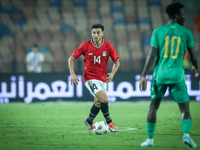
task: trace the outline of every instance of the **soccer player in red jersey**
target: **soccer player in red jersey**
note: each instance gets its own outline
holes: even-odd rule
[[[94,126],[93,121],[96,116],[99,112],[101,108],[101,110],[105,118],[111,132],[115,132],[118,131],[116,127],[113,123],[111,117],[110,119],[108,103],[108,98],[106,94],[107,88],[107,83],[111,81],[112,80],[120,65],[119,57],[117,52],[112,45],[103,39],[104,33],[104,26],[100,24],[94,24],[91,31],[92,39],[88,41],[81,44],[75,51],[71,56],[68,61],[71,78],[70,79],[71,84],[77,85],[79,80],[74,71],[74,61],[80,57],[82,54],[84,57],[85,69],[83,75],[83,80],[84,84],[89,91],[94,95],[94,103],[92,107],[91,108],[89,116],[85,121],[85,123],[89,129],[89,132],[92,133],[94,132]],[[114,63],[111,73],[107,73],[107,63],[110,55]]]

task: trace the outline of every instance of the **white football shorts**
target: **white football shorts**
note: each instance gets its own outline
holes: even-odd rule
[[[86,87],[93,95],[93,96],[97,97],[94,95],[97,95],[95,94],[101,90],[103,90],[106,94],[107,88],[107,83],[100,81],[101,80],[91,79],[93,80],[89,80],[84,84]]]

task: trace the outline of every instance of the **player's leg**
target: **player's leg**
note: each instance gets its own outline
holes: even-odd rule
[[[99,112],[100,108],[100,100],[99,102],[98,98],[96,98],[94,90],[93,86],[94,87],[96,87],[95,81],[90,80],[88,81],[84,84],[86,87],[90,92],[91,93],[94,95],[94,103],[90,110],[90,112],[89,116],[84,122],[88,128],[90,133],[94,133],[94,126],[93,121],[96,116]],[[95,86],[94,85],[95,83]]]
[[[187,144],[190,147],[197,147],[195,143],[190,137],[190,132],[192,124],[192,123],[189,107],[189,101],[185,103],[180,103],[178,104],[181,112],[182,114],[182,123],[183,139],[183,143]]]
[[[141,143],[142,148],[143,147],[148,146],[154,146],[153,138],[154,136],[156,125],[156,117],[157,111],[159,107],[161,100],[161,98],[156,98],[155,100],[151,100],[151,102],[147,118],[147,125],[146,129],[148,138],[147,139],[145,142]]]
[[[106,119],[107,124],[109,124],[111,121],[112,123],[112,121],[109,114],[109,113],[108,98],[106,94],[103,90],[100,91],[96,93],[96,96],[100,102],[100,108],[103,114],[105,119]]]
[[[142,143],[141,144],[142,147],[149,146],[154,146],[154,144],[153,139],[156,127],[156,117],[157,111],[160,105],[161,99],[162,99],[167,88],[167,85],[157,84],[156,84],[155,80],[152,81],[151,90],[151,100],[152,98],[151,102],[147,118],[147,125],[146,129],[147,131],[147,135],[148,137],[146,141]]]
[[[90,114],[91,117],[93,113],[93,116],[94,118],[95,114],[98,114],[97,111],[101,110],[105,118],[108,125],[109,125],[109,129],[113,132],[117,131],[117,129],[114,125],[111,118],[110,119],[108,104],[108,98],[106,94],[107,84],[104,82],[97,80],[89,80],[84,84],[89,91],[94,95],[95,99],[95,104],[93,105],[92,110],[94,109],[94,110],[92,114]],[[86,118],[85,123],[89,128],[89,132],[92,127],[91,121],[88,121],[88,123]],[[98,109],[98,107],[100,104],[100,109]]]
[[[93,121],[99,112],[100,110],[100,102],[98,98],[96,97],[94,97],[94,103],[91,108],[90,111],[90,113],[87,119],[86,118],[87,123],[91,125],[92,123],[93,125]]]
[[[96,96],[99,100],[101,105],[100,104],[100,108],[103,114],[105,119],[106,119],[106,121],[109,126],[109,128],[111,132],[115,132],[118,131],[116,127],[115,125],[114,127],[114,125],[111,118],[110,119],[109,109],[108,102],[108,98],[106,94],[103,90],[101,90],[97,92],[96,95]]]
[[[157,111],[159,107],[161,100],[161,98],[156,98],[155,100],[151,100],[150,108],[148,113],[147,120],[147,132],[148,138],[152,139],[154,135],[156,124],[156,117]]]
[[[182,123],[183,139],[183,143],[187,144],[190,147],[196,147],[196,145],[192,139],[191,139],[189,134],[190,134],[191,127],[192,125],[192,121],[189,108],[189,96],[187,92],[187,88],[184,79],[182,82],[175,84],[172,85],[169,90],[172,96],[175,101],[176,102],[177,102],[182,115]]]

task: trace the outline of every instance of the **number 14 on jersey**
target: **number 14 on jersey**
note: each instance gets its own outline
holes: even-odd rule
[[[101,62],[101,56],[96,57],[98,56],[94,56],[94,63],[95,65],[98,61],[99,65]]]

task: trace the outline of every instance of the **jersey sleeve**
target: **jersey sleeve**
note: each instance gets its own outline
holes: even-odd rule
[[[154,47],[158,48],[157,36],[157,32],[156,31],[158,30],[154,30],[152,35],[151,38],[150,45]]]
[[[192,31],[189,31],[188,36],[187,44],[187,48],[194,47],[194,43],[193,36],[191,32]]]
[[[80,56],[84,54],[84,46],[85,44],[84,43],[80,45],[71,56],[73,60],[74,59],[75,60],[79,58]]]
[[[111,59],[114,61],[112,62],[116,62],[120,60],[119,57],[118,53],[117,52],[114,47],[110,44],[110,53]]]

